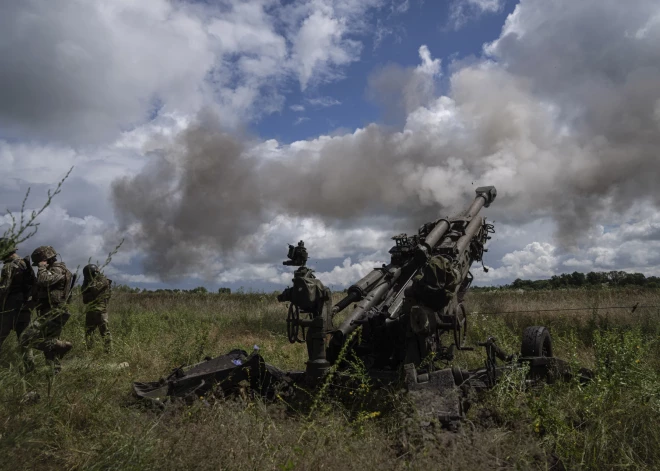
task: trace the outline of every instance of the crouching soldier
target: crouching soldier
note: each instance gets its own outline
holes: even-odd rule
[[[83,302],[86,306],[86,330],[85,335],[87,348],[91,348],[93,344],[93,339],[94,333],[97,327],[101,336],[104,340],[106,353],[110,351],[112,339],[108,326],[108,316],[107,309],[111,294],[111,287],[112,281],[105,277],[100,271],[97,265],[91,264],[83,267],[83,274],[84,278],[82,286],[82,292]]]
[[[27,303],[35,282],[35,275],[29,263],[29,258],[22,259],[17,253],[18,249],[12,240],[0,238],[0,255],[4,264],[0,276],[0,348],[13,329],[18,339],[22,333],[29,325],[31,316]],[[24,362],[32,364],[32,351],[28,348],[23,348],[19,346]]]
[[[33,302],[36,306],[36,317],[20,337],[20,343],[24,348],[33,347],[43,352],[48,363],[52,364],[56,373],[61,370],[60,359],[71,350],[72,344],[58,339],[64,326],[70,317],[67,307],[68,300],[73,278],[72,273],[68,270],[63,262],[57,262],[56,253],[52,246],[40,246],[31,255],[33,266],[38,266],[36,285],[33,296]]]

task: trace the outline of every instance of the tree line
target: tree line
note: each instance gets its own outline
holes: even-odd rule
[[[136,288],[125,285],[118,285],[112,288],[115,292],[138,293],[146,293],[169,294],[209,294],[214,292],[209,290],[205,287],[201,286],[191,289],[168,289],[170,288],[163,289],[161,288],[153,290]],[[231,294],[232,292],[230,288],[222,287],[217,290],[217,294]],[[240,293],[243,290],[239,290]]]
[[[596,272],[582,273],[577,271],[572,273],[567,273],[559,275],[555,275],[548,279],[528,280],[518,278],[510,284],[497,287],[478,287],[472,288],[478,290],[506,289],[521,290],[542,290],[584,288],[617,287],[637,287],[660,288],[660,277],[654,276],[648,277],[641,273],[630,273],[622,271]]]
[[[577,272],[555,275],[548,279],[530,280],[517,278],[512,283],[499,286],[477,286],[470,288],[478,291],[501,290],[541,290],[614,287],[635,287],[660,288],[660,277],[654,276],[646,276],[641,273],[630,273],[622,271],[596,272],[583,273]],[[214,292],[202,286],[191,289],[158,289],[152,290],[136,288],[125,285],[119,285],[112,289],[117,291],[133,293],[188,294],[210,294]],[[233,291],[229,288],[221,287],[215,293],[230,295]],[[240,288],[234,294],[248,294],[252,292]],[[271,294],[279,294],[278,290]]]

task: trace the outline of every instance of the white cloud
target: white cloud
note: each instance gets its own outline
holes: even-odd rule
[[[649,205],[641,204],[627,212],[618,219],[626,221],[611,227],[605,232],[603,226],[597,227],[591,232],[580,248],[567,253],[561,252],[552,242],[534,242],[529,244],[522,250],[515,250],[505,254],[500,260],[494,260],[490,257],[486,260],[499,266],[491,270],[486,274],[476,271],[475,276],[480,283],[509,283],[517,278],[528,279],[548,278],[559,273],[620,270],[630,272],[640,272],[650,276],[660,274],[660,239],[655,232],[660,221],[660,214]],[[513,234],[517,241],[527,237],[544,238],[542,233],[522,234],[518,232]],[[497,246],[497,241],[492,241],[490,247]],[[510,235],[505,227],[505,237]],[[498,238],[502,241],[502,233]]]
[[[104,4],[91,2],[55,4],[49,1],[36,1],[6,4],[0,26],[0,41],[4,46],[1,55],[3,66],[0,119],[5,129],[20,135],[45,137],[66,142],[96,142],[112,136],[120,129],[146,121],[156,102],[161,102],[166,109],[192,111],[204,102],[200,93],[203,88],[205,74],[215,64],[215,54],[201,18],[182,7],[163,0],[151,0],[138,3],[118,2]]]
[[[291,143],[249,141],[241,158],[198,174],[216,183],[228,174],[243,182],[264,168],[268,177],[237,193],[227,193],[230,181],[209,191],[209,198],[240,195],[241,205],[262,193],[267,197],[235,214],[218,211],[221,230],[247,215],[258,230],[236,246],[242,251],[254,248],[252,254],[219,254],[203,276],[224,272],[223,256],[257,267],[226,272],[229,279],[281,276],[273,264],[274,244],[306,239],[317,257],[352,257],[348,263],[326,273],[334,280],[354,275],[356,255],[389,249],[388,235],[411,221],[424,221],[459,210],[471,199],[473,185],[496,184],[499,198],[486,214],[503,223],[508,237],[492,241],[499,265],[484,280],[540,276],[576,268],[656,270],[660,222],[653,214],[621,220],[633,203],[647,199],[651,210],[660,204],[657,194],[660,108],[660,75],[653,65],[659,63],[660,9],[655,1],[641,0],[632,4],[610,0],[522,0],[507,20],[499,38],[483,48],[487,57],[453,72],[447,96],[437,97],[434,85],[443,65],[425,46],[419,47],[420,65],[403,70],[404,109],[403,128],[397,133],[372,124],[353,132]],[[83,228],[113,234],[112,210],[107,200],[110,183],[119,176],[134,175],[147,164],[169,158],[175,172],[185,173],[185,157],[175,136],[195,122],[196,113],[208,106],[225,125],[250,120],[285,107],[284,95],[293,78],[309,93],[308,108],[341,104],[316,88],[339,77],[359,56],[374,8],[405,6],[407,2],[319,0],[281,5],[265,0],[187,4],[157,0],[54,6],[53,2],[35,0],[8,5],[0,19],[3,73],[0,77],[0,122],[7,140],[0,141],[0,165],[3,169],[2,199],[14,207],[29,185],[39,194],[75,164],[70,184],[42,223],[42,233],[62,232],[64,238],[55,240],[67,259],[76,260],[75,250],[102,256],[99,239]],[[493,0],[463,0],[461,10],[466,16],[500,11],[502,2]],[[212,230],[195,239],[191,253],[215,253]],[[177,203],[186,188],[174,177],[165,194]],[[553,221],[551,232],[528,228],[530,221]],[[144,254],[127,245],[125,263]],[[135,223],[127,228],[129,235],[140,232]],[[249,157],[254,166],[241,166]],[[304,111],[302,103],[291,110]]]
[[[421,73],[426,74],[432,76],[436,76],[440,74],[441,60],[439,59],[433,59],[429,50],[426,45],[421,45],[418,52],[421,60],[421,64],[417,66],[416,70]]]
[[[336,266],[331,270],[327,272],[322,272],[314,274],[327,286],[335,286],[344,288],[349,286],[365,276],[375,268],[381,267],[386,262],[379,260],[362,260],[354,264],[349,256],[343,262],[341,266]]]
[[[521,250],[517,250],[507,254],[501,260],[502,266],[498,268],[490,268],[488,274],[478,270],[475,273],[475,280],[485,282],[510,281],[515,278],[532,279],[545,277],[549,277],[555,273],[559,263],[559,258],[556,254],[556,249],[551,243],[543,243],[535,242],[528,245]]]
[[[364,259],[354,264],[349,256],[343,261],[342,265],[336,265],[331,270],[323,272],[315,272],[314,275],[328,287],[332,289],[342,289],[351,285],[366,275],[374,269],[382,266],[385,262],[377,260]],[[283,271],[275,275],[271,276],[267,281],[283,286],[290,285],[293,275],[291,272]]]
[[[349,40],[342,41],[345,26],[341,20],[317,11],[304,20],[301,28],[294,40],[293,49],[293,58],[302,90],[306,90],[315,70],[321,70],[317,80],[321,81],[336,78],[335,66],[341,66],[356,60],[360,52],[360,44]]]
[[[30,255],[34,249],[42,245],[52,245],[67,265],[73,270],[77,267],[81,267],[87,264],[90,258],[95,262],[99,260],[104,261],[108,254],[105,250],[104,234],[108,227],[107,223],[93,216],[73,217],[64,209],[54,203],[41,214],[38,221],[39,225],[36,235],[19,245],[19,251],[22,256]],[[11,222],[7,215],[0,217],[0,232],[4,232]]]
[[[302,105],[298,104],[294,104],[289,107],[292,111],[297,112],[303,112],[305,111],[305,107]]]
[[[467,22],[484,14],[501,12],[504,6],[506,0],[454,0],[450,5],[448,25],[454,29],[459,29],[464,26]]]
[[[302,88],[343,77],[341,67],[359,59],[361,44],[357,37],[371,34],[363,22],[370,9],[382,6],[380,1],[322,1],[293,3],[287,7],[273,8],[272,1],[248,0],[239,3],[225,0],[212,4],[146,0],[140,3],[121,1],[109,3],[79,2],[60,5],[44,0],[8,4],[0,20],[0,59],[5,66],[0,81],[0,122],[6,135],[55,140],[65,144],[102,143],[115,138],[119,131],[147,123],[155,113],[194,114],[203,108],[216,108],[226,125],[234,125],[281,109],[284,101],[278,88],[292,77],[297,77]],[[278,25],[287,24],[283,31]]]
[[[340,101],[334,98],[326,96],[322,96],[324,97],[308,98],[306,99],[307,103],[313,106],[320,107],[328,107],[340,105],[341,103]]]

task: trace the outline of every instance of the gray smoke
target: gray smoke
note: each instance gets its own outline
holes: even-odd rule
[[[407,116],[413,111],[429,103],[436,95],[436,77],[440,75],[441,60],[437,59],[433,60],[427,46],[421,46],[419,52],[422,62],[418,67],[408,68],[392,63],[376,69],[368,78],[367,98],[378,105],[383,109],[385,119],[397,124],[404,123]]]
[[[654,1],[563,1],[523,0],[506,22],[499,40],[485,47],[486,59],[458,69],[451,77],[449,94],[436,98],[428,96],[428,77],[437,76],[439,63],[422,54],[422,65],[415,69],[382,69],[397,72],[389,78],[378,72],[372,80],[373,92],[399,84],[402,92],[393,97],[392,109],[405,110],[407,117],[402,131],[391,131],[374,124],[349,134],[273,147],[271,143],[227,133],[206,114],[156,154],[153,161],[140,175],[116,182],[112,193],[121,225],[133,235],[133,241],[148,253],[146,270],[164,277],[188,274],[209,253],[219,252],[228,257],[253,233],[276,214],[317,217],[332,225],[363,222],[365,218],[388,216],[409,221],[409,230],[426,219],[457,210],[471,199],[476,185],[495,184],[500,195],[488,214],[502,222],[521,223],[549,215],[557,222],[557,239],[565,250],[575,246],[598,218],[624,211],[641,200],[660,206],[658,150],[660,146],[660,6]],[[421,95],[427,102],[416,102]]]

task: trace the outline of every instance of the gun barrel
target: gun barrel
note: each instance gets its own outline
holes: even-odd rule
[[[417,247],[415,257],[419,263],[423,263],[426,259],[433,249],[450,228],[449,221],[445,220],[441,220],[436,225],[432,231],[427,235],[424,242]],[[494,186],[477,187],[475,198],[471,205],[463,215],[468,218],[473,218],[478,214],[482,207],[489,207],[491,203],[495,200],[497,193]]]
[[[360,280],[351,286],[348,290],[348,295],[342,299],[334,306],[332,311],[333,315],[341,311],[354,302],[362,300],[368,291],[372,289],[378,282],[380,282],[391,267],[391,264],[380,269],[374,269]]]
[[[456,243],[456,249],[458,253],[461,253],[467,249],[471,241],[478,231],[483,224],[483,217],[474,217],[470,222],[466,228],[465,233]]]
[[[495,199],[497,194],[496,188],[493,186],[487,186],[483,187],[476,188],[476,195],[475,199],[469,209],[467,210],[466,215],[470,217],[476,216],[483,206],[484,207],[488,208]]]
[[[358,327],[353,321],[359,320],[370,309],[380,302],[396,281],[401,274],[401,268],[391,268],[388,272],[390,275],[389,279],[384,281],[369,292],[356,307],[351,313],[349,317],[343,322],[336,333],[337,334],[341,333],[342,339]]]

